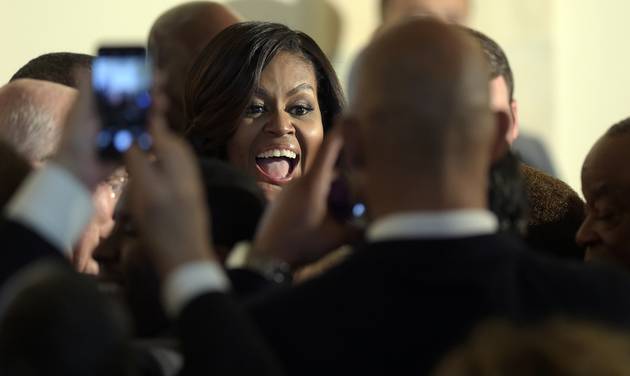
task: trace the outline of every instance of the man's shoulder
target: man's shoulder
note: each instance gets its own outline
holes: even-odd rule
[[[342,262],[319,276],[285,292],[294,296],[320,296],[324,290],[332,296],[346,296],[350,294],[359,299],[364,291],[369,291],[365,298],[375,298],[380,295],[389,296],[398,294],[400,289],[421,291],[438,288],[446,275],[454,277],[446,283],[453,285],[477,281],[481,284],[492,274],[495,278],[509,278],[510,271],[522,256],[530,252],[525,245],[517,239],[502,235],[485,235],[463,238],[441,239],[395,239],[365,244],[354,248],[351,254]]]
[[[462,260],[484,260],[489,258],[506,259],[520,258],[529,251],[526,245],[519,239],[510,235],[494,234],[452,238],[397,239],[369,243],[357,248],[355,252],[357,262],[361,263],[365,259],[379,258],[385,262],[390,261],[395,263],[397,258],[402,257],[408,262],[415,260],[422,262],[438,262],[442,260],[451,261],[455,258]]]
[[[36,232],[30,228],[16,221],[4,218],[0,218],[0,238],[2,242],[2,248],[6,247],[7,249],[19,247],[19,249],[27,249],[35,252],[39,252],[61,254],[56,248]]]

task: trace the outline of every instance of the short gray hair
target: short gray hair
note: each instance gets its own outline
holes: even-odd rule
[[[30,161],[40,161],[44,160],[54,152],[57,146],[60,136],[60,129],[55,124],[55,118],[52,112],[47,106],[36,103],[28,93],[22,91],[14,94],[13,98],[9,99],[7,104],[0,109],[0,139],[4,140],[14,147],[19,153]]]

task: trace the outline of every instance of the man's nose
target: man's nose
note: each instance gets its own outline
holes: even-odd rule
[[[595,242],[599,239],[599,236],[595,230],[593,224],[593,219],[591,215],[587,215],[585,219],[578,230],[575,239],[577,244],[582,247],[585,247]]]
[[[276,136],[283,136],[287,134],[294,134],[295,130],[291,117],[284,111],[279,110],[274,115],[270,116],[268,121],[265,125],[264,131],[272,134]]]

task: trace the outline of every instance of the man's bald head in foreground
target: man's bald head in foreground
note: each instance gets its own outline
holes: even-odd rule
[[[346,142],[351,162],[362,175],[367,203],[373,215],[378,216],[401,210],[436,210],[448,208],[486,208],[487,176],[497,137],[495,118],[489,108],[488,67],[479,45],[459,29],[430,18],[418,18],[390,27],[377,36],[361,55],[358,65],[353,90],[358,95],[350,98],[351,111],[346,124]],[[504,122],[508,119],[503,115],[496,117]]]
[[[63,125],[77,94],[76,90],[63,85],[45,81],[26,79],[18,79],[0,88],[0,137],[15,148],[20,154],[34,164],[41,162],[50,156],[56,149]]]
[[[166,91],[171,100],[171,107],[168,114],[168,119],[172,128],[183,131],[185,126],[184,121],[182,98],[186,76],[190,67],[200,52],[213,37],[229,26],[240,21],[240,17],[225,6],[214,2],[201,1],[185,3],[170,9],[161,15],[154,23],[149,34],[148,49],[157,67],[165,73],[167,77]]]
[[[458,24],[466,24],[470,11],[470,0],[381,0],[381,13],[383,24],[392,24],[398,22],[406,17],[427,14],[431,15],[447,22]]]

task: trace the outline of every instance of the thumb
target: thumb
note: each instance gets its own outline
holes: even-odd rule
[[[343,135],[342,137],[341,127],[335,126],[328,132],[324,141],[312,165],[310,170],[306,175],[309,180],[319,182],[323,184],[332,180],[334,173],[335,166],[343,146]]]

